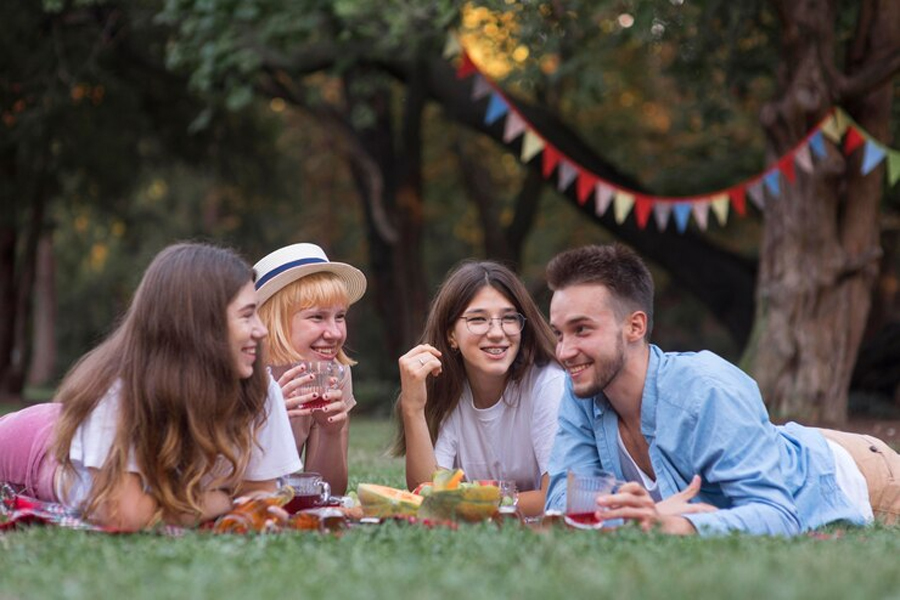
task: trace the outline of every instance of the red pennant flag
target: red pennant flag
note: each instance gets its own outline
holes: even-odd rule
[[[559,151],[553,146],[548,143],[544,146],[542,169],[542,174],[545,179],[550,177],[554,169],[560,161],[561,155]]]
[[[847,133],[844,144],[844,154],[849,155],[856,149],[865,143],[865,140],[855,127],[851,125],[847,129]]]
[[[478,69],[472,61],[467,53],[463,52],[460,64],[456,72],[457,79],[464,79],[478,72]]]
[[[794,163],[793,154],[788,154],[780,159],[778,163],[778,167],[786,179],[790,183],[794,183],[796,179]]]
[[[584,205],[590,195],[594,190],[596,183],[599,182],[599,178],[592,174],[583,170],[579,170],[576,183],[576,188],[577,198],[579,205]]]
[[[651,198],[643,195],[636,195],[634,209],[636,219],[639,229],[645,229],[648,221],[653,209],[653,202]]]
[[[746,207],[745,188],[742,186],[736,186],[727,191],[735,211],[742,217],[746,215]]]

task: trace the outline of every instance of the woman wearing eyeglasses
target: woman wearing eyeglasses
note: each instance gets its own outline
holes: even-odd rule
[[[514,480],[519,491],[519,508],[526,517],[541,514],[547,485],[547,464],[557,425],[557,408],[564,389],[565,374],[554,359],[554,335],[517,275],[495,261],[463,262],[449,274],[434,297],[420,343],[400,358],[401,392],[395,409],[399,428],[394,452],[406,456],[406,478],[410,490],[430,479],[437,468],[462,468],[469,480],[490,479]]]

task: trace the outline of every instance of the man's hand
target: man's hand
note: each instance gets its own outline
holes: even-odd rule
[[[600,496],[597,501],[600,511],[598,516],[604,520],[622,519],[637,521],[645,532],[657,526],[664,533],[684,535],[697,533],[691,522],[681,515],[718,510],[713,506],[703,503],[690,503],[700,490],[701,478],[695,475],[690,484],[686,489],[658,503],[654,502],[648,491],[635,481],[622,485],[616,493]]]

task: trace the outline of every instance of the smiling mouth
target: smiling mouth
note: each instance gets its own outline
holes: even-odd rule
[[[312,347],[311,350],[316,353],[323,356],[330,358],[334,358],[337,354],[337,348],[333,347],[329,347],[325,348],[321,347]]]
[[[567,371],[571,377],[575,377],[589,368],[590,364],[589,363],[586,363],[573,366],[566,366]]]

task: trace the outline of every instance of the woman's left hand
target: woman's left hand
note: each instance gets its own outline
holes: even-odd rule
[[[319,427],[326,433],[336,433],[342,430],[348,420],[348,409],[343,400],[343,391],[339,389],[328,389],[321,398],[329,402],[325,406],[316,408],[305,408],[303,403],[299,403],[293,408],[289,408],[288,413],[289,417],[311,416]]]

